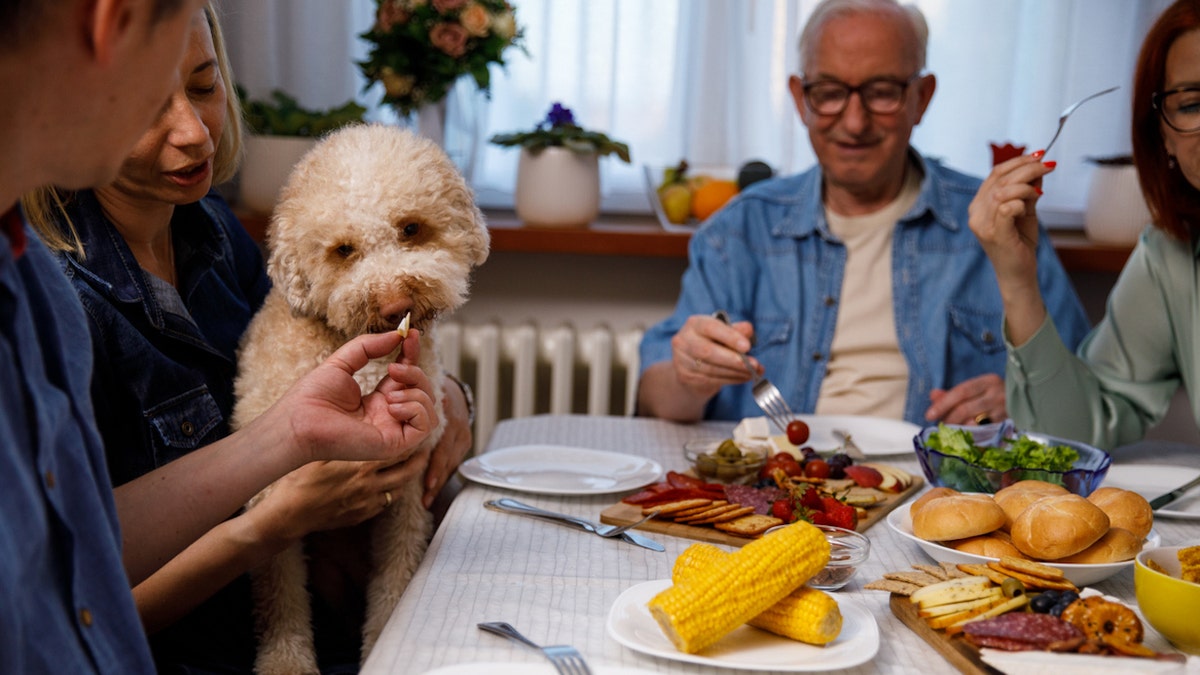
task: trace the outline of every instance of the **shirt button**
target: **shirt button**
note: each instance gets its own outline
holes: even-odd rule
[[[56,485],[56,479],[53,471],[47,470],[44,477],[47,488],[53,489]]]
[[[836,303],[836,299],[832,296],[826,296],[823,301],[826,306],[832,306]]]
[[[812,360],[814,361],[818,361],[822,360],[823,356],[820,352],[814,352],[812,355]]]
[[[85,608],[81,608],[79,612],[79,617],[82,624],[85,626],[91,627],[93,619],[92,614],[89,609]]]
[[[185,421],[181,423],[180,428],[183,434],[188,437],[192,436],[195,432],[195,428],[193,424],[189,421]]]
[[[994,334],[989,330],[985,330],[982,335],[982,340],[986,343],[990,344],[990,343],[994,342],[995,338]]]

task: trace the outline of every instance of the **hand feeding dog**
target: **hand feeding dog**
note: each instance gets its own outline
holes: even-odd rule
[[[443,151],[431,142],[399,128],[358,124],[327,136],[298,163],[281,193],[268,233],[268,271],[274,287],[242,339],[233,426],[240,429],[273,404],[298,379],[350,339],[364,333],[396,330],[406,335],[411,321],[420,332],[420,366],[434,385],[436,410],[442,411],[442,375],[435,343],[436,318],[466,302],[471,272],[487,258],[489,243],[486,225],[467,185]],[[421,503],[422,481],[418,479],[387,497],[388,509],[360,526],[309,537],[280,554],[254,576],[256,622],[260,632],[256,673],[317,673],[311,606],[306,584],[311,574],[315,592],[332,565],[339,578],[354,576],[349,570],[361,565],[369,545],[371,569],[365,583],[366,614],[362,632],[362,658],[368,654],[425,551],[432,528],[431,516]],[[355,376],[365,393],[375,386],[397,354],[371,362]],[[443,419],[418,452],[434,447],[443,433]],[[270,492],[270,486],[248,503],[250,509]]]

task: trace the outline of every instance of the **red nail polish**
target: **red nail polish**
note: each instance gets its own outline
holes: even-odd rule
[[[1057,164],[1056,161],[1045,161],[1047,162],[1043,162],[1043,164],[1046,168],[1051,169],[1055,168]]]
[[[1044,194],[1042,189],[1040,187],[1034,186],[1034,188],[1038,195],[1041,196]]]
[[[1045,154],[1045,150],[1038,150],[1032,153],[1031,152],[1031,156],[1036,159],[1040,159]]]

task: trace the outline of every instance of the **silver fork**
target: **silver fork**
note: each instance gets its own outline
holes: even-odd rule
[[[573,647],[566,645],[555,645],[542,647],[525,637],[511,625],[505,622],[488,622],[476,624],[479,629],[519,642],[542,652],[548,659],[560,675],[592,675],[590,670],[579,651]]]
[[[786,432],[787,425],[795,417],[779,389],[768,380],[760,375],[750,362],[747,353],[738,353],[753,379],[752,392],[757,404],[766,414],[769,419],[779,428],[780,432]],[[718,310],[712,315],[727,325],[732,325],[728,313],[724,310]]]
[[[1058,127],[1052,139],[1043,149],[1046,154],[1059,136],[1067,120],[1075,110],[1079,108],[1084,103],[1092,99],[1116,90],[1120,87],[1115,86],[1099,92],[1094,93],[1079,100],[1067,107],[1060,115],[1058,122]]]

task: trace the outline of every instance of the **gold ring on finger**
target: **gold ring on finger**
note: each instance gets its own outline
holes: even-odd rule
[[[974,419],[975,424],[980,425],[985,425],[991,423],[992,421],[988,413],[986,412],[980,412]]]

